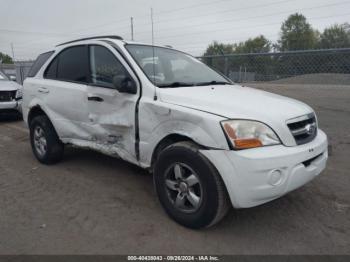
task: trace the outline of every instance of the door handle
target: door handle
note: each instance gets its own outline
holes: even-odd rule
[[[88,99],[88,101],[102,102],[105,100],[103,98],[96,96],[89,96]]]
[[[49,93],[50,92],[48,88],[43,87],[39,87],[38,90],[39,93]]]

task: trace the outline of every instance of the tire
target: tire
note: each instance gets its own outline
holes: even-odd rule
[[[41,115],[36,117],[31,121],[29,126],[30,130],[30,139],[33,153],[38,160],[40,162],[47,165],[51,165],[56,163],[60,161],[63,157],[64,147],[63,143],[59,140],[58,136],[51,122],[48,117],[44,115]]]
[[[188,142],[179,142],[168,147],[163,150],[156,161],[154,168],[154,180],[156,192],[161,203],[168,215],[178,223],[186,227],[194,229],[198,229],[212,226],[222,220],[227,213],[231,205],[227,193],[226,188],[218,172],[208,159],[199,152],[199,148],[195,144]]]

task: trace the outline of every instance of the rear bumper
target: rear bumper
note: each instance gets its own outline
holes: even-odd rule
[[[16,112],[22,113],[22,100],[18,100],[20,101],[1,102],[0,103],[0,113],[12,112]]]
[[[316,177],[325,169],[328,156],[328,142],[325,133],[320,130],[316,138],[311,142],[304,145],[293,147],[287,147],[282,145],[239,151],[205,150],[201,151],[214,165],[222,176],[234,207],[239,208],[247,208],[259,205],[280,197],[302,186]]]

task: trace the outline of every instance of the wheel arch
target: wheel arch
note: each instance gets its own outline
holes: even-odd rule
[[[190,142],[196,145],[200,148],[203,149],[207,149],[207,147],[199,144],[189,137],[181,134],[175,133],[166,136],[160,140],[154,149],[152,153],[151,164],[150,168],[152,173],[153,171],[154,165],[159,155],[162,151],[163,150],[171,145],[172,145],[179,142]]]
[[[50,116],[43,107],[39,104],[34,104],[36,105],[31,106],[28,112],[27,120],[27,124],[29,128],[30,126],[30,124],[33,119],[38,116],[43,115],[47,117],[51,123],[54,129],[59,138],[59,135],[57,131],[57,129],[54,122],[51,120]]]
[[[34,106],[30,109],[28,114],[27,121],[28,125],[30,125],[31,121],[36,117],[40,115],[46,115],[48,118],[48,116],[44,110],[42,109],[40,105],[36,105]]]

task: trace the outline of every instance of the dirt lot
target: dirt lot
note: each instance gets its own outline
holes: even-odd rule
[[[289,86],[275,85],[265,89],[302,100],[312,105],[319,115],[320,126],[329,136],[332,147],[332,152],[327,169],[321,176],[304,187],[278,200],[253,209],[233,211],[215,228],[198,231],[189,230],[178,225],[168,218],[161,208],[153,191],[152,178],[147,172],[115,159],[94,152],[72,149],[66,151],[64,161],[56,166],[48,167],[39,164],[32,155],[28,139],[28,134],[23,122],[2,119],[0,123],[0,254],[178,254],[350,254],[350,87],[334,86]]]

